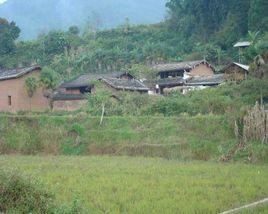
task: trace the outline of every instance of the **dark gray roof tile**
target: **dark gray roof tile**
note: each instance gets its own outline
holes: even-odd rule
[[[109,78],[119,78],[124,75],[126,74],[132,76],[126,72],[111,72],[113,73],[99,74],[92,74],[92,73],[81,75],[74,79],[68,82],[64,83],[59,87],[64,88],[74,88],[87,87],[91,86],[93,80],[94,81],[99,80],[106,77]]]
[[[121,90],[141,91],[147,91],[149,90],[144,84],[139,81],[134,79],[130,80],[125,79],[109,78],[105,77],[107,78],[102,78],[103,81],[110,86],[116,89]]]
[[[167,72],[181,70],[185,70],[187,71],[192,69],[201,64],[206,64],[210,66],[214,70],[213,66],[212,66],[205,60],[199,60],[197,61],[178,62],[172,63],[160,64],[156,65],[151,68],[159,72]]]
[[[187,81],[186,85],[189,86],[194,86],[203,85],[207,86],[212,85],[218,85],[224,82],[225,80],[225,75],[223,74],[215,74],[217,75],[202,77],[192,77],[191,79],[187,80]]]
[[[25,75],[29,73],[37,70],[41,70],[41,67],[39,66],[30,66],[32,67],[19,68],[7,70],[0,70],[0,81],[3,80],[13,79],[18,78]]]

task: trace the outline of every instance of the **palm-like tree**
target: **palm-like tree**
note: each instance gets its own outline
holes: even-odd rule
[[[25,87],[28,95],[30,99],[30,112],[32,109],[32,98],[38,87],[38,82],[36,78],[34,77],[28,77],[27,79],[26,77],[25,83]]]

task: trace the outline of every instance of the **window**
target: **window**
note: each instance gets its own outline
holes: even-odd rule
[[[11,106],[12,105],[12,101],[11,96],[8,96],[8,105]]]

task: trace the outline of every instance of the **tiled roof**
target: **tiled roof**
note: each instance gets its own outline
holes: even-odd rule
[[[225,75],[223,74],[215,74],[217,75],[202,77],[193,77],[188,80],[187,79],[186,85],[189,86],[194,86],[201,85],[205,86],[214,85],[218,85],[224,82],[225,80]]]
[[[139,81],[134,79],[131,80],[125,79],[109,78],[105,77],[107,78],[102,78],[103,81],[110,86],[116,89],[121,90],[141,91],[148,91],[149,89],[144,84]]]
[[[159,64],[152,67],[152,69],[153,69],[159,72],[175,71],[180,70],[187,70],[187,71],[192,69],[201,64],[206,64],[210,66],[214,69],[207,61],[203,60],[197,60],[199,61],[195,61],[181,62],[175,63]]]
[[[64,88],[72,88],[87,87],[91,85],[91,81],[97,80],[101,78],[102,77],[94,74],[84,74],[86,75],[81,75],[74,79],[70,81],[64,83],[59,87]]]
[[[127,72],[112,72],[114,73],[100,74],[87,74],[81,75],[73,80],[70,81],[62,84],[60,87],[63,88],[73,88],[86,87],[91,86],[91,82],[94,81],[99,80],[106,77],[113,78],[119,78],[124,75],[126,74],[129,75]]]
[[[13,79],[18,78],[22,76],[24,76],[24,75],[37,70],[41,70],[41,67],[39,66],[30,66],[32,67],[19,68],[7,70],[0,70],[0,81],[3,80]]]
[[[175,78],[168,78],[156,80],[146,81],[145,80],[144,84],[151,88],[155,88],[156,84],[157,85],[161,87],[173,87],[181,85],[186,81],[181,77],[177,77]]]
[[[249,66],[248,65],[244,65],[239,63],[234,62],[233,64],[234,64],[238,66],[247,71],[249,71]]]
[[[230,64],[225,67],[221,70],[221,72],[225,72],[226,73],[230,72],[229,68],[233,67],[231,66],[236,66],[242,69],[246,72],[249,72],[249,66],[248,65],[244,65],[239,63],[234,62]]]

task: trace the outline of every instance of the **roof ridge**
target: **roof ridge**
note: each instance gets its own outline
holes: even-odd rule
[[[41,68],[39,65],[35,65],[35,66],[26,67],[22,68],[15,68],[7,70],[1,70],[0,75],[0,80],[6,80],[18,78],[22,76],[38,69],[42,69]]]

